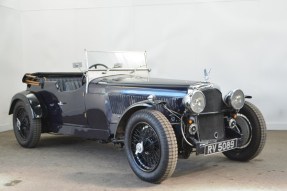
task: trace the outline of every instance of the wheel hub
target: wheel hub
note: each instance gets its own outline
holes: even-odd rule
[[[17,120],[16,125],[18,128],[20,132],[21,129],[21,122],[17,117],[16,121]]]
[[[136,146],[136,150],[135,155],[139,154],[137,153],[142,153],[144,149],[143,146],[143,142],[139,142],[141,143],[137,143]]]

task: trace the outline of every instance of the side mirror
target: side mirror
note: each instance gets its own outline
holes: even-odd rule
[[[80,68],[78,69],[82,68],[82,62],[73,62],[75,63],[71,63],[73,64],[73,68]]]

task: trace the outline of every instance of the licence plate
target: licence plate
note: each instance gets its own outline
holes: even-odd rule
[[[208,155],[212,154],[226,151],[231,150],[237,148],[237,139],[233,139],[225,141],[224,141],[210,144],[206,145],[204,149],[204,155]]]

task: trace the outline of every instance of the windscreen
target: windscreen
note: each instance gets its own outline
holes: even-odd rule
[[[134,51],[126,52],[113,52],[93,51],[86,51],[87,67],[93,67],[89,69],[98,69],[103,68],[102,64],[103,65],[104,65],[111,69],[130,69],[147,68],[146,59],[146,52],[138,52]],[[96,65],[96,68],[91,66]]]

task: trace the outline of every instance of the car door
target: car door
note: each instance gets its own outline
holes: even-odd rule
[[[86,111],[84,96],[85,96],[85,85],[78,89],[69,91],[61,91],[57,93],[58,100],[58,104],[61,109],[61,111],[62,121],[63,125],[86,125],[87,123],[86,115],[85,111]]]

